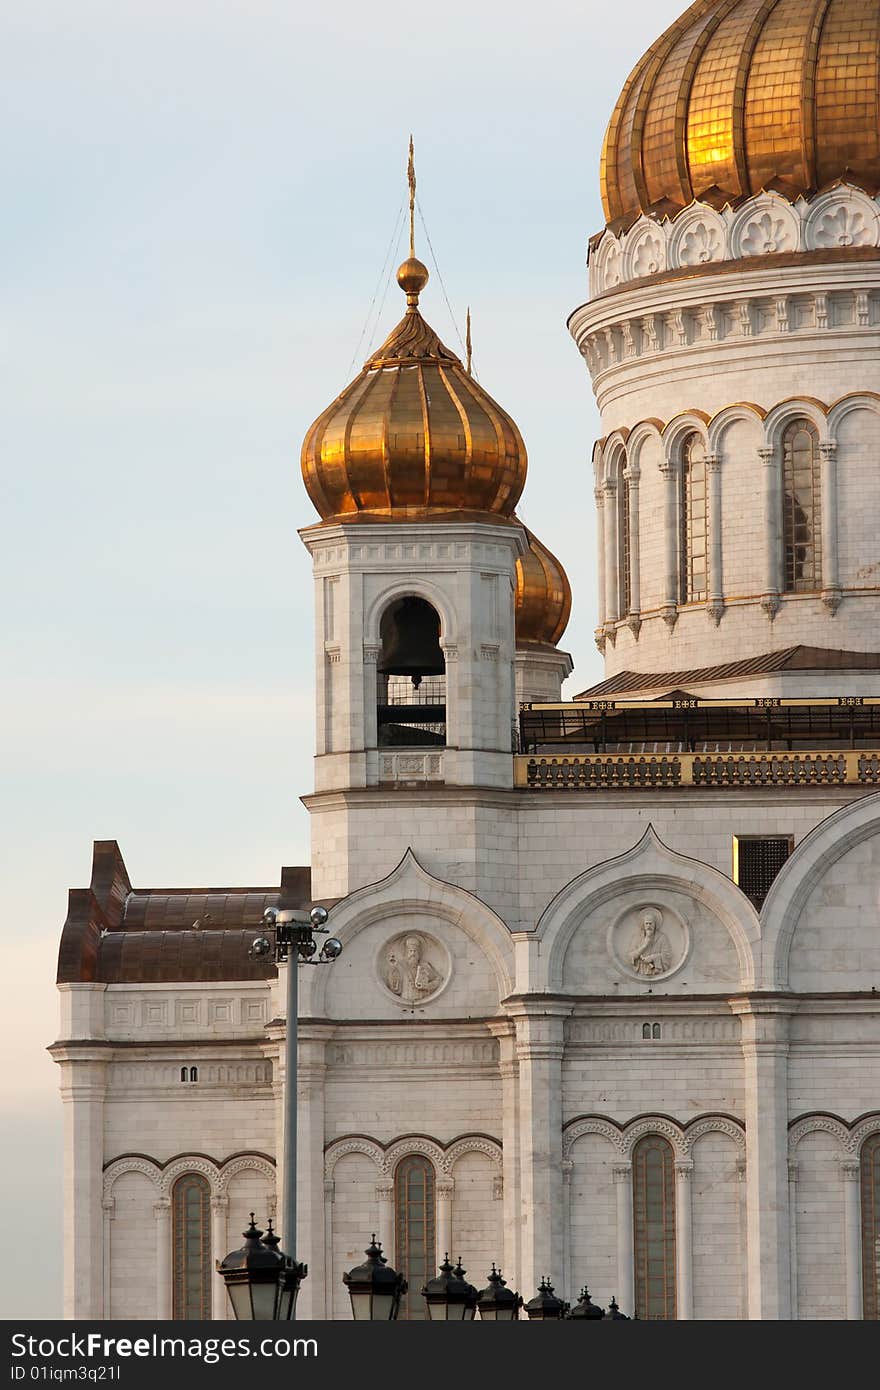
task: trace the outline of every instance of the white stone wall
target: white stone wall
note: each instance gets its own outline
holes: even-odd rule
[[[694,1318],[699,1319],[741,1319],[746,1316],[745,1185],[745,1172],[739,1148],[727,1135],[711,1131],[697,1140],[693,1150],[694,1168],[692,1181],[693,1218]]]
[[[843,1191],[837,1147],[833,1139],[822,1131],[806,1136],[797,1147],[798,1170],[795,1207],[798,1262],[797,1279],[797,1316],[803,1319],[841,1319],[846,1317]]]

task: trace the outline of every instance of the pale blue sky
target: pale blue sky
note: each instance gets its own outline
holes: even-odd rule
[[[5,110],[0,139],[4,508],[6,622],[3,970],[6,984],[2,1156],[3,1231],[25,1214],[36,1285],[16,1266],[0,1273],[4,1317],[60,1313],[60,1105],[55,1068],[42,1049],[57,1035],[54,959],[69,887],[87,884],[93,838],[117,838],[137,886],[275,884],[280,864],[308,862],[308,822],[297,797],[309,790],[313,730],[311,577],[296,529],[315,519],[299,479],[298,448],[309,422],[345,384],[405,187],[406,137],[415,132],[420,201],[458,323],[473,306],[475,364],[483,384],[517,419],[529,448],[530,474],[520,513],[566,564],[576,597],[564,644],[576,658],[575,690],[595,679],[594,537],[589,453],[597,425],[586,371],[564,327],[567,314],[586,297],[585,242],[601,224],[597,169],[604,125],[631,64],[680,9],[684,0],[630,0],[625,8],[552,0],[525,9],[493,0],[366,6],[332,0],[312,10],[279,0],[26,0],[0,17],[0,64]],[[451,347],[457,342],[435,273],[421,305]],[[392,283],[375,336],[384,335],[402,313],[402,296]]]

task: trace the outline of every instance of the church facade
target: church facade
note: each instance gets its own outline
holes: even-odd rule
[[[65,1309],[69,1318],[229,1317],[214,1261],[238,1244],[249,1212],[272,1217],[283,1171],[284,968],[248,953],[267,907],[326,906],[344,954],[327,969],[301,969],[297,1258],[308,1261],[300,1317],[350,1317],[342,1271],[359,1262],[372,1231],[410,1282],[402,1317],[424,1316],[419,1289],[449,1250],[481,1287],[493,1260],[528,1299],[544,1275],[571,1302],[586,1282],[595,1301],[652,1319],[876,1319],[880,1314],[880,525],[880,11],[854,0],[697,0],[635,66],[610,120],[601,166],[606,225],[590,242],[590,299],[568,319],[602,412],[592,478],[599,521],[601,684],[563,701],[571,660],[560,647],[572,600],[562,564],[516,515],[528,461],[517,425],[428,326],[419,307],[429,274],[412,252],[397,275],[408,302],[404,319],[305,435],[304,486],[320,518],[299,532],[314,564],[317,729],[310,866],[284,868],[275,886],[211,889],[134,889],[115,841],[96,843],[90,887],[72,892],[59,955],[59,1062],[65,1121]]]

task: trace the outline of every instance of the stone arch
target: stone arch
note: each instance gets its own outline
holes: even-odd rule
[[[774,881],[761,910],[762,938],[759,988],[787,988],[791,945],[798,921],[811,893],[829,866],[862,841],[880,833],[880,793],[874,793],[835,811],[810,832],[795,848]]]
[[[276,1179],[276,1172],[275,1165],[265,1158],[259,1155],[243,1154],[232,1159],[221,1166],[219,1174],[219,1193],[225,1193],[229,1182],[240,1173],[247,1171],[257,1172],[264,1176],[270,1185],[274,1186]]]
[[[781,448],[782,435],[787,425],[794,420],[802,418],[807,419],[816,428],[820,444],[829,441],[828,408],[820,401],[811,397],[792,397],[778,403],[767,413],[764,423],[765,438],[767,446],[777,451]]]
[[[363,642],[369,646],[380,646],[380,624],[382,616],[390,604],[398,599],[410,596],[422,598],[434,608],[440,619],[441,643],[455,644],[456,640],[456,624],[454,612],[450,606],[448,596],[441,587],[420,575],[414,575],[401,579],[391,580],[373,600],[364,615]]]
[[[586,1135],[598,1135],[606,1139],[612,1146],[618,1159],[622,1159],[627,1155],[621,1127],[613,1121],[603,1117],[593,1115],[578,1118],[570,1122],[563,1130],[562,1143],[563,1162],[571,1161],[572,1151],[578,1140]]]
[[[847,1150],[858,1157],[863,1143],[870,1137],[880,1132],[880,1112],[874,1112],[855,1121],[847,1137]]]
[[[754,953],[760,934],[756,910],[735,884],[714,867],[668,849],[650,824],[641,839],[625,853],[588,869],[572,879],[547,905],[530,937],[542,941],[542,950],[531,958],[532,970],[541,972],[541,978],[518,982],[518,989],[557,990],[561,987],[565,955],[576,931],[590,912],[619,895],[625,882],[626,888],[643,887],[647,891],[665,887],[685,893],[705,905],[721,921],[733,941],[739,966],[741,989],[751,989],[755,976]]]
[[[169,1197],[176,1179],[187,1173],[196,1173],[206,1178],[209,1184],[212,1196],[219,1195],[221,1188],[220,1170],[212,1160],[203,1155],[178,1156],[162,1170],[161,1181],[162,1194]]]
[[[103,1199],[111,1199],[113,1187],[117,1179],[127,1173],[139,1173],[146,1177],[154,1186],[156,1199],[166,1195],[162,1180],[163,1176],[161,1167],[158,1163],[144,1155],[125,1155],[111,1162],[105,1170],[103,1177]]]
[[[336,1164],[344,1156],[355,1153],[362,1154],[371,1159],[375,1166],[377,1177],[384,1173],[384,1150],[378,1142],[368,1136],[360,1135],[352,1135],[339,1137],[326,1146],[324,1158],[324,1175],[326,1180],[332,1180]]]
[[[509,930],[501,919],[479,899],[465,890],[433,876],[421,864],[409,847],[400,862],[385,878],[355,891],[334,907],[331,921],[333,932],[345,945],[370,926],[387,918],[390,910],[416,913],[459,929],[485,954],[494,975],[499,1000],[510,993],[512,985],[511,958],[512,948]],[[323,1015],[328,971],[312,971],[310,1005],[314,1014]]]
[[[724,438],[730,427],[736,423],[747,423],[760,425],[765,418],[765,412],[756,404],[749,402],[740,402],[725,407],[716,413],[709,421],[707,435],[709,453],[720,457]]]
[[[675,416],[665,426],[662,433],[664,456],[667,466],[678,467],[680,462],[680,450],[685,439],[692,433],[698,434],[709,452],[708,433],[709,416],[704,412],[699,410],[689,410]]]
[[[389,1145],[382,1157],[381,1172],[392,1178],[398,1163],[404,1158],[415,1154],[429,1159],[435,1168],[435,1172],[438,1177],[443,1174],[444,1149],[439,1142],[425,1135],[402,1136]]]
[[[638,1116],[625,1126],[622,1136],[623,1151],[627,1160],[632,1161],[633,1151],[639,1140],[649,1135],[659,1135],[668,1140],[672,1147],[675,1160],[680,1161],[687,1159],[689,1155],[684,1131],[678,1123],[667,1116],[659,1115]]]
[[[616,431],[605,440],[603,452],[603,482],[619,485],[628,460],[626,431]]]
[[[857,410],[867,410],[880,416],[880,394],[869,392],[862,392],[845,396],[838,400],[828,411],[827,421],[828,433],[831,440],[836,442],[839,427],[843,419],[849,414]]]
[[[707,1133],[721,1133],[732,1139],[737,1146],[741,1158],[745,1158],[746,1146],[744,1125],[739,1121],[727,1115],[711,1114],[695,1118],[683,1127],[683,1144],[685,1152],[689,1155],[695,1143]]]
[[[455,1165],[462,1156],[469,1153],[480,1153],[486,1155],[500,1172],[502,1161],[502,1149],[501,1144],[485,1135],[465,1135],[453,1141],[445,1151],[441,1163],[441,1171],[452,1176]]]
[[[833,1136],[838,1142],[842,1156],[847,1152],[850,1136],[847,1125],[836,1116],[825,1113],[816,1113],[799,1118],[789,1129],[788,1142],[789,1158],[794,1159],[801,1140],[811,1133],[824,1132]]]

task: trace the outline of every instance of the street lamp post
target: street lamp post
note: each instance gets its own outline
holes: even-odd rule
[[[404,1277],[388,1265],[374,1234],[366,1251],[366,1262],[343,1274],[342,1279],[349,1292],[354,1320],[397,1320],[400,1301],[408,1286]]]
[[[274,955],[275,963],[287,965],[284,1120],[284,1178],[281,1207],[282,1234],[291,1253],[296,1249],[298,978],[298,965],[329,964],[343,952],[342,942],[329,935],[327,909],[317,905],[307,913],[298,910],[270,908],[263,915],[264,928],[274,936],[260,935],[251,944],[249,955],[262,958]],[[244,1248],[229,1254],[217,1268],[224,1278],[236,1318],[293,1319],[299,1286],[307,1271],[307,1266],[296,1261],[295,1252],[285,1256],[279,1249],[279,1237],[271,1230],[263,1240],[252,1217]],[[315,934],[328,937],[318,952]]]

